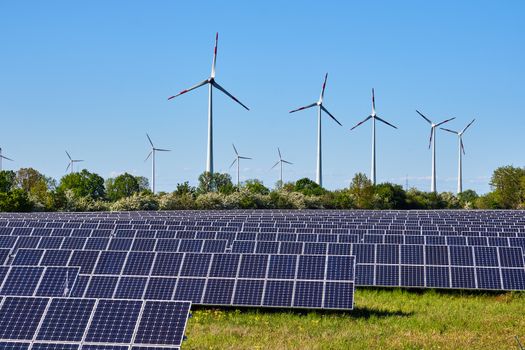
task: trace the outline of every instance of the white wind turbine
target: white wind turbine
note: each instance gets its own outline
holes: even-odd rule
[[[458,137],[458,175],[457,192],[458,194],[462,192],[462,153],[465,154],[464,146],[463,144],[462,137],[466,130],[474,123],[475,119],[473,119],[463,130],[459,132],[445,128],[440,128],[443,130],[457,135]]]
[[[209,78],[189,88],[184,90],[177,94],[168,98],[170,100],[176,97],[198,88],[204,85],[208,84],[209,90],[208,119],[208,129],[207,152],[207,158],[206,171],[213,174],[213,112],[212,95],[214,87],[219,90],[239,104],[247,110],[250,109],[242,103],[236,98],[232,95],[216,82],[215,77],[215,71],[217,52],[218,33],[216,33],[216,38],[215,43],[214,54],[212,63],[211,74]]]
[[[236,156],[234,160],[231,164],[229,168],[231,169],[236,162],[237,164],[237,188],[240,189],[240,159],[252,160],[250,159],[253,159],[248,157],[242,156],[240,156],[234,144],[232,144]]]
[[[2,171],[3,170],[2,165],[2,161],[3,159],[11,161],[13,161],[13,159],[3,156],[2,152],[2,148],[0,146],[0,171]]]
[[[67,151],[65,151],[69,159],[69,161],[68,165],[66,169],[66,173],[67,172],[69,168],[71,175],[74,171],[73,168],[74,163],[83,162],[83,160],[79,160],[73,159]]]
[[[432,167],[431,188],[431,192],[436,192],[436,144],[435,146],[436,138],[435,129],[440,126],[450,121],[455,119],[455,117],[443,121],[439,123],[435,124],[421,113],[417,110],[415,111],[431,125],[430,137],[429,144],[429,150],[432,145]]]
[[[152,161],[152,171],[151,180],[152,184],[151,186],[153,194],[155,194],[155,153],[156,151],[163,152],[168,152],[172,150],[156,148],[155,147],[151,139],[147,133],[146,134],[146,135],[151,146],[151,150],[147,157],[146,157],[145,161],[147,161],[150,157],[151,155]]]
[[[323,111],[327,114],[337,123],[341,126],[343,125],[325,108],[323,104],[323,100],[326,84],[328,73],[326,73],[324,81],[322,88],[321,94],[318,101],[309,105],[290,111],[292,113],[306,109],[316,106],[318,107],[318,117],[317,154],[317,164],[316,179],[316,183],[322,186],[322,161],[321,128],[321,112]]]
[[[357,124],[349,130],[352,130],[371,119],[372,119],[372,153],[371,176],[371,180],[374,185],[376,184],[376,120],[378,120],[393,128],[397,129],[397,127],[384,120],[377,116],[375,109],[375,96],[374,89],[372,89],[372,113],[366,118],[362,121]]]
[[[271,169],[273,169],[278,165],[280,165],[280,183],[282,188],[283,182],[283,163],[285,163],[290,165],[294,164],[290,162],[283,159],[282,160],[282,156],[279,147],[278,148],[279,160],[273,165]]]

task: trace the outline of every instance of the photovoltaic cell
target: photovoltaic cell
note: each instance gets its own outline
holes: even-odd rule
[[[66,341],[81,341],[83,335],[86,329],[88,321],[96,300],[90,299],[53,299],[43,321],[36,339],[39,340]]]
[[[44,298],[34,298],[13,297],[5,299],[0,309],[0,339],[19,340],[32,340],[38,325],[48,303],[48,299]]]
[[[142,305],[142,301],[118,300],[100,300],[97,305],[86,337],[86,342],[119,343],[127,343],[131,342],[136,323],[138,319]]]

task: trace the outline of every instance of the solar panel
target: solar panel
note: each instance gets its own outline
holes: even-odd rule
[[[12,297],[4,298],[0,311],[0,341],[7,340],[32,340],[39,324],[40,320],[46,309],[49,299],[45,298],[34,298]]]
[[[85,340],[86,342],[105,343],[131,343],[136,323],[139,317],[142,306],[142,301],[122,300],[100,300],[97,305],[96,310],[93,315]]]

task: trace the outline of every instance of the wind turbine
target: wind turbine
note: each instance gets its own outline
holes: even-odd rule
[[[318,107],[318,131],[317,154],[317,161],[316,182],[322,187],[322,160],[321,137],[321,112],[323,111],[327,114],[338,124],[341,126],[343,125],[325,108],[323,104],[323,100],[326,84],[328,73],[326,73],[324,81],[322,88],[321,94],[318,101],[309,105],[290,111],[292,113],[306,109],[316,106]]]
[[[455,119],[455,117],[443,121],[439,123],[435,124],[421,113],[417,110],[415,111],[431,125],[430,137],[429,144],[429,150],[432,145],[432,167],[431,188],[431,192],[436,192],[436,153],[436,149],[435,140],[436,138],[435,129],[441,125]]]
[[[83,162],[83,160],[77,160],[73,159],[67,151],[65,151],[69,159],[69,163],[66,169],[66,173],[70,168],[70,173],[73,174],[73,167],[74,163]]]
[[[357,124],[349,130],[353,130],[362,124],[366,122],[372,118],[372,155],[371,176],[372,184],[376,185],[376,120],[378,120],[393,128],[397,129],[397,127],[377,116],[375,109],[375,96],[374,89],[372,89],[372,113],[366,118],[362,121]]]
[[[14,160],[7,157],[3,156],[2,152],[2,148],[0,148],[0,171],[2,171],[3,170],[2,165],[2,160],[5,159],[11,161],[12,161]]]
[[[151,155],[152,161],[152,175],[151,179],[152,183],[152,191],[154,195],[155,193],[155,152],[157,151],[164,152],[168,152],[172,150],[165,149],[155,148],[149,135],[146,132],[146,135],[151,146],[151,150],[150,152],[144,161],[147,161],[150,157]]]
[[[234,160],[231,164],[229,168],[231,169],[236,162],[237,164],[237,188],[240,189],[240,159],[242,159],[251,160],[252,158],[241,156],[239,154],[234,144],[232,144],[236,156]]]
[[[280,178],[281,188],[283,184],[283,163],[285,163],[290,165],[294,164],[290,162],[283,159],[282,160],[282,156],[279,147],[278,148],[279,160],[273,165],[271,169],[273,169],[278,165],[280,165]]]
[[[217,53],[218,33],[216,33],[215,45],[213,59],[212,63],[211,74],[209,78],[189,88],[184,90],[177,94],[168,98],[170,100],[176,97],[198,88],[204,85],[208,84],[209,90],[208,119],[208,129],[207,152],[207,158],[206,171],[212,174],[213,172],[213,110],[212,99],[213,87],[219,90],[239,104],[247,110],[250,109],[242,103],[236,98],[232,95],[216,82],[215,77],[215,70]]]
[[[458,175],[457,192],[458,194],[462,192],[462,153],[465,154],[464,146],[463,144],[462,137],[466,130],[474,123],[475,119],[473,119],[463,130],[459,132],[445,128],[440,128],[443,130],[457,135],[458,137]]]

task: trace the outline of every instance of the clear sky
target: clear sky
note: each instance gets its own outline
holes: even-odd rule
[[[188,180],[193,184],[206,165],[207,91],[204,87],[168,102],[167,97],[209,77],[215,32],[219,32],[217,81],[252,109],[248,112],[218,92],[214,94],[215,170],[225,172],[233,159],[232,141],[243,155],[255,158],[241,164],[241,179],[258,178],[271,187],[278,178],[278,170],[269,171],[277,159],[277,145],[293,166],[285,168],[285,181],[315,176],[317,120],[314,108],[291,116],[287,111],[318,100],[324,74],[329,73],[324,105],[342,122],[343,128],[323,117],[324,185],[329,189],[346,187],[355,172],[370,173],[371,125],[366,124],[350,133],[349,128],[370,113],[370,89],[375,87],[377,114],[399,127],[398,131],[378,123],[377,180],[404,184],[408,175],[409,186],[430,190],[431,154],[428,147],[429,125],[415,113],[416,108],[435,121],[456,117],[447,127],[461,129],[473,118],[477,120],[465,135],[464,186],[482,193],[489,190],[488,181],[494,168],[503,165],[523,166],[524,147],[525,9],[524,1],[243,1],[7,1],[0,1],[0,148],[16,162],[4,162],[4,168],[33,167],[56,179],[64,175],[67,164],[66,148],[74,158],[85,159],[83,166],[106,177],[126,172],[150,177],[150,163],[143,161],[149,151],[145,132],[150,134],[157,147],[174,149],[158,156],[157,190],[172,190],[177,183]],[[457,145],[455,136],[441,131],[437,135],[437,189],[455,191],[457,168]]]

